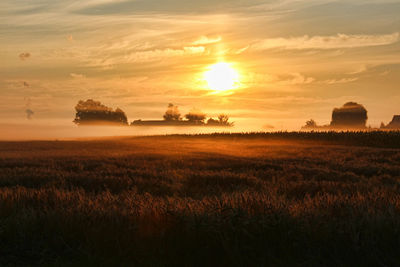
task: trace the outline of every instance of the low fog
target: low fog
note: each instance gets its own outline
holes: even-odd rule
[[[65,119],[60,120],[38,119],[34,116],[35,112],[29,108],[30,104],[28,100],[26,112],[26,121],[17,123],[11,120],[7,122],[0,123],[0,140],[56,140],[126,136],[164,135],[179,134],[197,134],[218,133],[296,131],[300,130],[298,126],[298,119],[272,120],[263,120],[259,118],[234,118],[230,119],[228,115],[222,114],[214,118],[197,109],[190,110],[186,115],[182,116],[177,106],[169,104],[164,115],[160,114],[161,119],[140,120],[129,121],[125,113],[119,108],[114,109],[90,99],[86,101],[80,101],[76,107],[76,113],[75,120]],[[331,124],[319,125],[311,118],[301,130],[331,131],[336,130],[340,131],[347,130],[378,130],[379,128],[367,127],[367,111],[363,105],[353,102],[347,102],[342,107],[333,109]],[[394,116],[392,122],[386,125],[382,123],[380,129],[399,128],[400,116]]]
[[[233,132],[239,130],[235,127],[227,129],[226,128],[222,129],[219,127],[214,128],[210,127],[146,127],[114,126],[88,126],[62,125],[51,125],[29,124],[1,124],[0,140],[51,140],[60,139],[58,140],[81,138],[88,138],[92,137],[96,138],[101,137],[124,136],[162,135],[171,134],[192,134],[203,133],[226,132]]]
[[[115,126],[101,125],[77,126],[69,120],[57,120],[56,122],[47,120],[34,119],[19,123],[8,122],[0,123],[0,140],[57,140],[74,139],[79,138],[125,136],[167,135],[170,134],[191,134],[233,132],[253,132],[268,131],[291,130],[299,130],[295,126],[289,129],[277,128],[269,129],[265,129],[260,121],[248,118],[249,119],[232,119],[235,123],[234,127],[202,127],[196,126],[192,127],[174,126],[151,127]]]

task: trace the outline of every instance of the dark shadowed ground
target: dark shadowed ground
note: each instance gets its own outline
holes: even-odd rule
[[[360,266],[395,266],[400,264],[400,132],[372,132],[366,133],[299,133],[145,137],[68,141],[36,142],[0,142],[0,265],[125,266]]]

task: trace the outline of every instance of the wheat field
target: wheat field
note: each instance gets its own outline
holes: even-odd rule
[[[400,132],[362,132],[356,133],[273,133],[160,136],[150,137],[125,137],[62,141],[0,142],[0,265],[7,266],[209,266],[395,266],[400,264]]]

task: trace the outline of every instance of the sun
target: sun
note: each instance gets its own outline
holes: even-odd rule
[[[235,89],[239,86],[239,75],[237,71],[228,63],[224,62],[220,62],[210,66],[204,74],[204,79],[207,83],[210,89],[216,91],[225,91]]]

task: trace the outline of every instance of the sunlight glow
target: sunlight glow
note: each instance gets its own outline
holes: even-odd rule
[[[204,72],[204,79],[207,83],[210,89],[216,91],[225,91],[235,89],[239,86],[239,75],[237,71],[228,63],[224,62],[219,62],[209,67],[208,71]]]

